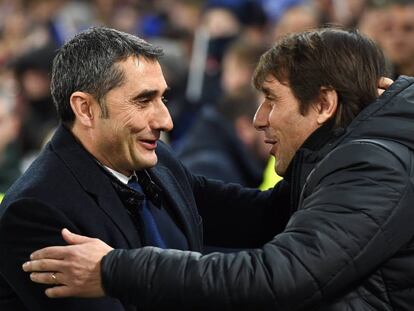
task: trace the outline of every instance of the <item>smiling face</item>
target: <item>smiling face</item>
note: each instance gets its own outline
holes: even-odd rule
[[[133,170],[137,170],[152,167],[157,164],[157,156],[155,152],[161,131],[170,131],[173,126],[172,120],[164,101],[164,97],[167,87],[159,62],[134,57],[130,57],[116,64],[124,72],[124,83],[108,92],[103,99],[107,109],[108,117],[104,118],[97,102],[92,107],[94,114],[94,121],[90,136],[91,145],[88,149],[101,163],[129,177]]]
[[[391,19],[390,30],[384,37],[384,48],[385,52],[393,63],[395,63],[398,67],[399,74],[412,75],[414,71],[414,5],[401,6],[395,5],[389,9]]]
[[[296,152],[304,142],[320,125],[318,121],[318,111],[311,106],[305,115],[301,114],[299,108],[299,102],[293,94],[290,88],[286,85],[281,83],[270,74],[265,80],[261,88],[265,96],[264,100],[259,107],[254,118],[254,124],[257,129],[265,132],[265,142],[272,145],[270,153],[277,158],[276,171],[278,175],[283,176]]]

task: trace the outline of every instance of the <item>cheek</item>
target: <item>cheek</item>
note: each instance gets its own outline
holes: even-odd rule
[[[137,119],[137,114],[135,113],[127,113],[129,114],[124,114],[120,119],[120,124],[125,126],[127,127],[133,125],[135,123],[135,119]]]
[[[139,112],[133,112],[135,113],[130,113],[127,115],[123,116],[117,124],[117,130],[126,133],[132,133],[132,134],[136,133],[140,131],[144,128],[146,127],[145,116],[141,115],[143,114]]]
[[[273,108],[272,110],[266,111],[265,116],[268,117],[269,122],[269,126],[274,130],[278,129],[279,128],[281,124],[281,120],[282,120],[278,114],[273,111]]]
[[[296,123],[290,122],[283,125],[281,125],[279,134],[281,142],[282,147],[285,151],[286,154],[294,154],[299,148],[302,144],[302,142],[303,144],[301,123],[298,120],[298,123]]]

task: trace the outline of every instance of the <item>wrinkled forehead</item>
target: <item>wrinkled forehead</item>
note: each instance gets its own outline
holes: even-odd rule
[[[267,74],[263,79],[259,89],[262,93],[266,94],[268,93],[272,93],[275,91],[275,87],[282,85],[286,87],[290,88],[289,82],[277,79],[273,74]]]
[[[131,56],[119,64],[119,68],[123,71],[122,73],[124,76],[124,84],[131,87],[135,88],[144,89],[151,89],[158,90],[162,93],[167,88],[167,84],[160,64],[157,59],[149,59],[141,56],[139,57]]]
[[[131,76],[138,75],[144,80],[154,76],[158,76],[163,78],[163,72],[160,64],[157,59],[148,58],[141,55],[132,55],[122,59],[115,63],[116,66],[123,71],[124,74],[130,74]],[[141,80],[137,80],[134,82],[142,82]]]

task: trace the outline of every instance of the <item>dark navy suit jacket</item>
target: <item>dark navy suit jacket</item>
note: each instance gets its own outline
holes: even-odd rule
[[[1,205],[0,216],[0,310],[89,310],[124,310],[124,306],[117,300],[112,298],[92,299],[48,299],[44,293],[45,287],[31,282],[28,274],[22,271],[21,265],[29,259],[30,252],[43,247],[53,245],[65,245],[59,231],[64,227],[84,235],[99,238],[115,248],[137,248],[141,246],[137,230],[114,189],[109,178],[102,170],[91,156],[64,127],[60,127],[53,138],[27,172],[12,186]],[[186,195],[189,189],[183,189],[179,180],[185,179],[184,172],[177,163],[173,171],[164,166],[160,158],[159,164],[149,171],[151,177],[162,189],[166,199],[187,239],[191,250],[201,251],[202,241],[202,230],[201,219],[196,209],[195,201]],[[161,158],[169,157],[166,146],[161,144],[157,151]]]
[[[79,144],[68,130],[60,126],[51,141],[27,171],[9,190],[0,207],[0,311],[37,310],[91,310],[136,310],[130,306],[123,306],[121,302],[113,298],[87,299],[72,298],[64,299],[48,299],[44,293],[45,286],[31,282],[27,273],[22,270],[21,265],[29,259],[30,253],[40,248],[53,245],[65,245],[60,233],[61,229],[65,227],[73,232],[101,239],[112,247],[128,249],[141,247],[139,235],[131,219],[119,198],[109,178],[85,149]],[[259,247],[283,229],[287,218],[285,197],[286,187],[276,187],[273,191],[261,192],[255,189],[244,189],[239,185],[220,182],[193,175],[175,158],[165,144],[159,143],[157,150],[158,164],[148,171],[154,182],[160,186],[179,226],[187,238],[190,250],[202,251],[203,225],[199,212],[209,225],[205,227],[205,243],[225,247]],[[238,215],[242,216],[244,222],[237,222]]]

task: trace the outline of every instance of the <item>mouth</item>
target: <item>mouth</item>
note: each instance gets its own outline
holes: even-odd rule
[[[267,144],[269,144],[273,145],[277,143],[277,140],[271,139],[266,139],[263,141]]]
[[[263,141],[267,144],[273,145],[272,146],[270,150],[269,149],[269,154],[274,155],[272,156],[276,156],[277,147],[278,141],[274,139],[266,139]]]
[[[140,139],[139,142],[144,148],[151,151],[156,149],[157,145],[157,143],[158,139]]]

